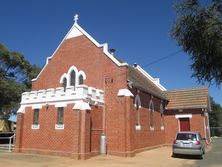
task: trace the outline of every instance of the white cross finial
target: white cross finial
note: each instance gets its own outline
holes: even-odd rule
[[[78,20],[78,15],[77,13],[74,17],[74,20],[76,24]]]

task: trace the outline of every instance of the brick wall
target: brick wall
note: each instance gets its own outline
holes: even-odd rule
[[[165,123],[166,139],[166,143],[171,145],[175,137],[176,132],[180,131],[179,130],[179,120],[175,118],[175,114],[192,114],[192,118],[190,118],[190,130],[193,131],[198,131],[204,138],[204,120],[205,118],[203,114],[201,109],[191,109],[187,110],[183,110],[183,112],[179,112],[178,110],[169,110],[165,111]]]
[[[103,119],[102,117],[105,111],[106,116],[105,123],[105,133],[107,136],[107,147],[111,150],[119,150],[124,151],[122,144],[125,140],[124,131],[124,126],[125,124],[123,114],[125,110],[121,107],[121,101],[117,96],[118,90],[126,87],[126,67],[119,67],[115,64],[103,53],[102,48],[97,48],[86,36],[81,36],[65,40],[60,47],[43,71],[39,77],[32,85],[32,90],[36,90],[60,87],[61,86],[59,82],[62,75],[67,72],[72,65],[76,66],[78,70],[84,71],[86,75],[86,79],[83,84],[104,90],[105,94],[105,106],[97,108],[91,105],[90,115],[86,114],[86,119],[91,123],[89,127],[81,123],[79,113],[72,110],[73,105],[68,105],[65,109],[64,114],[65,130],[55,130],[56,114],[56,108],[50,105],[47,110],[44,106],[40,112],[40,130],[32,130],[31,127],[33,116],[32,108],[26,108],[26,111],[24,115],[24,124],[22,129],[23,131],[21,139],[22,142],[20,146],[23,152],[26,150],[28,151],[60,154],[71,154],[75,157],[81,150],[79,147],[81,135],[79,134],[84,134],[85,144],[81,144],[86,148],[82,149],[87,153],[88,152],[98,153],[99,149],[99,143],[102,130]],[[80,129],[84,125],[87,129]],[[89,129],[90,127],[90,133],[88,134]]]
[[[154,119],[154,130],[150,128],[150,116],[149,103],[151,98],[151,94],[141,91],[140,90],[139,95],[141,99],[141,103],[142,107],[139,109],[140,121],[141,130],[137,130],[135,129],[136,123],[136,109],[134,105],[134,99],[132,99],[131,104],[131,111],[132,119],[131,123],[132,131],[131,136],[133,139],[134,150],[132,151],[138,151],[162,145],[165,143],[165,132],[163,128],[161,131],[161,118],[160,109],[161,99],[157,98],[158,97],[153,97],[154,111],[153,115]],[[136,94],[136,89],[134,89],[130,91],[133,92],[135,98]]]

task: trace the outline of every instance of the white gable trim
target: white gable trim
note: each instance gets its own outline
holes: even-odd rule
[[[159,83],[159,78],[154,78],[150,75],[143,69],[138,65],[137,65],[136,69],[137,69],[147,78],[157,86],[160,90],[164,91],[168,90],[166,88]]]
[[[109,53],[108,49],[108,45],[107,43],[103,44],[100,44],[91,36],[77,24],[77,22],[74,23],[74,24],[66,35],[56,49],[53,53],[52,56],[48,57],[47,56],[46,63],[43,68],[40,72],[38,76],[34,79],[32,79],[32,81],[36,81],[44,70],[49,62],[49,60],[51,60],[64,41],[65,40],[75,36],[76,35],[80,36],[78,35],[82,34],[84,35],[98,47],[103,47],[103,51],[105,55],[113,61],[116,65],[121,66],[126,66],[129,64],[125,63],[120,63],[114,56]]]

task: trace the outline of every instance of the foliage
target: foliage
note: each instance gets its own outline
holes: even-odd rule
[[[211,110],[213,110],[209,113],[209,117],[210,127],[222,127],[222,106],[221,108],[220,104],[216,103],[213,99],[212,97],[210,98],[211,104]],[[210,134],[214,136],[215,135],[219,136],[222,135],[221,133],[220,135],[221,131],[220,133],[219,129],[212,129],[211,133],[213,134]]]
[[[192,61],[191,68],[193,72],[192,76],[197,78],[200,83],[208,82],[210,84],[215,84],[219,87],[222,82],[222,0],[212,0],[210,4],[206,5],[201,5],[198,0],[185,0],[175,6],[176,12],[178,16],[171,30],[171,37],[176,40],[177,44],[181,47],[183,51],[189,54]]]
[[[40,70],[41,69],[34,65],[30,64],[24,57],[21,53],[15,52],[10,52],[4,45],[0,44],[0,98],[0,113],[6,120],[10,115],[10,113],[14,111],[18,108],[21,96],[21,93],[31,88],[31,79],[35,77],[36,77]]]

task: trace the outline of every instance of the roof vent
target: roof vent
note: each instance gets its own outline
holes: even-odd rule
[[[108,50],[110,51],[110,53],[114,56],[116,49],[112,48]]]

